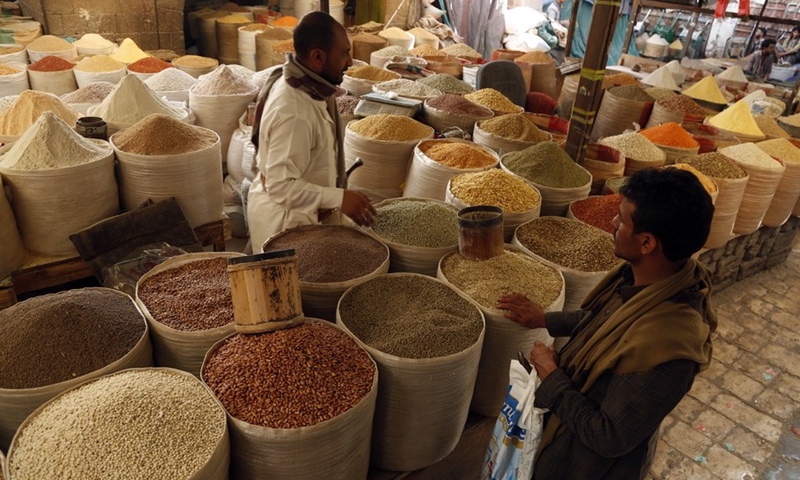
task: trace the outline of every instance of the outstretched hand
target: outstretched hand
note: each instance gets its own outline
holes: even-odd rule
[[[545,322],[544,311],[537,305],[524,296],[519,294],[509,294],[500,298],[498,302],[498,308],[505,310],[504,316],[526,328],[545,328]]]
[[[357,224],[361,226],[369,226],[373,224],[377,217],[377,212],[367,196],[359,192],[352,190],[344,190],[344,194],[342,204],[341,211],[350,218]]]

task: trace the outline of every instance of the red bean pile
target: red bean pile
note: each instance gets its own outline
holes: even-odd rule
[[[255,335],[233,335],[209,355],[203,367],[202,377],[231,415],[250,424],[285,429],[309,426],[337,417],[355,406],[372,389],[375,367],[367,352],[362,349],[344,332],[324,322],[312,321],[293,328]]]

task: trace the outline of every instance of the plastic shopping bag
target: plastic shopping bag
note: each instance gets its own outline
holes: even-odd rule
[[[529,372],[516,360],[512,360],[510,366],[510,382],[506,399],[497,420],[487,452],[482,473],[481,480],[528,480],[532,478],[534,457],[541,439],[544,409],[534,408],[534,393],[540,382],[535,370]]]

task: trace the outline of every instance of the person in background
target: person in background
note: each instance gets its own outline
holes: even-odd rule
[[[566,0],[553,0],[549,5],[546,10],[546,15],[549,20],[557,22],[566,27],[570,26],[568,18],[562,21],[561,14],[563,5]]]
[[[776,52],[776,41],[773,39],[767,39],[762,41],[761,45],[761,49],[755,52],[746,59],[746,63],[743,69],[745,73],[754,75],[763,80],[767,80],[771,73],[773,65],[777,62],[778,58]]]
[[[531,362],[542,381],[535,394],[535,406],[549,410],[544,419],[543,434],[534,465],[534,479],[607,480],[643,479],[651,466],[661,422],[691,388],[696,374],[709,366],[712,356],[711,333],[716,329],[716,316],[710,305],[711,284],[707,269],[690,257],[702,247],[707,238],[714,209],[710,197],[694,175],[684,170],[650,168],[635,173],[620,191],[624,197],[617,216],[613,219],[615,255],[626,261],[614,269],[587,295],[579,311],[545,313],[527,298],[517,294],[503,296],[497,305],[506,311],[506,317],[527,328],[547,328],[550,335],[572,337],[559,353],[537,341],[531,353]]]
[[[253,139],[257,147],[257,162],[259,173],[248,193],[248,219],[253,251],[260,252],[264,241],[273,235],[289,228],[326,221],[336,223],[340,212],[360,225],[369,225],[374,222],[376,211],[367,197],[361,193],[346,188],[342,146],[338,140],[338,111],[334,98],[345,93],[338,85],[343,81],[343,72],[353,64],[350,51],[350,43],[346,30],[327,13],[311,12],[303,17],[293,32],[296,55],[287,55],[287,63],[273,71],[259,95]]]
[[[767,32],[766,28],[762,27],[758,27],[753,34],[753,37],[750,43],[747,47],[744,53],[741,57],[745,57],[753,53],[756,48],[760,46],[761,42],[766,38]]]
[[[798,62],[800,59],[800,27],[794,26],[790,32],[789,36],[783,39],[780,45],[776,45],[777,54],[777,58],[782,60],[782,62],[793,64]]]

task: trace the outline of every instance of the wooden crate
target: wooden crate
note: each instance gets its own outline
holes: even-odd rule
[[[56,257],[44,257],[29,254],[22,266],[5,279],[0,280],[0,310],[15,304],[17,295],[36,291],[76,280],[93,277],[90,266],[78,256]],[[225,251],[225,241],[231,239],[231,230],[230,219],[224,215],[221,219],[195,228],[195,234],[203,246],[212,246],[214,251]]]

